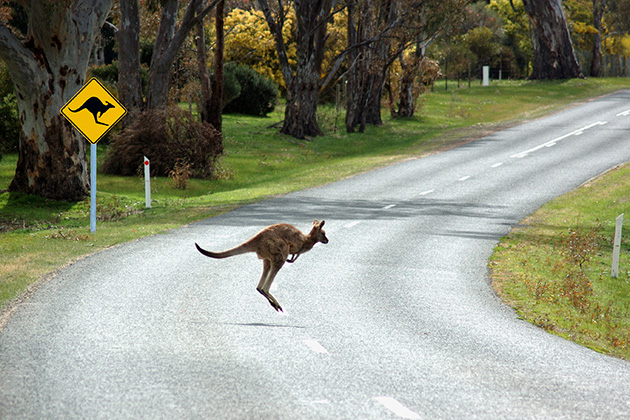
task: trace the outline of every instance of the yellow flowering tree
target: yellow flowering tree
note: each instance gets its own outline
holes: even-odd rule
[[[286,85],[281,71],[274,41],[262,11],[258,10],[246,10],[235,8],[225,17],[225,61],[249,65],[259,73],[269,78],[278,84],[285,91]],[[286,41],[288,61],[291,66],[296,66],[296,47],[294,34],[295,30],[295,12],[290,8],[286,14],[286,20],[283,29],[283,36]]]

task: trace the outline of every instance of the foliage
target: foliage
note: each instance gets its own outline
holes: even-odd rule
[[[262,11],[258,10],[245,10],[234,8],[226,17],[224,22],[225,28],[225,62],[235,62],[250,66],[258,73],[272,80],[279,86],[286,89],[278,60],[274,41]],[[288,7],[286,11],[286,19],[283,31],[289,62],[293,67],[297,64],[295,41],[294,37],[296,20],[293,8]]]
[[[264,116],[273,111],[278,97],[278,90],[274,82],[259,74],[251,67],[234,63],[228,63],[225,67],[225,73],[233,75],[240,87],[240,94],[224,106],[223,113],[238,113],[257,116]]]
[[[86,79],[87,80],[92,77],[98,78],[109,89],[111,88],[115,93],[117,92],[118,78],[118,61],[113,61],[112,63],[99,66],[90,66],[88,69],[88,73]],[[143,64],[140,69],[141,71],[141,82],[144,90],[146,87],[149,75],[148,66]]]
[[[101,66],[96,66],[90,67],[89,71],[93,77],[97,78],[103,82],[116,83],[118,80],[118,62],[113,62],[110,64],[105,64]]]
[[[13,152],[17,151],[18,147],[20,131],[20,124],[19,122],[15,94],[11,93],[0,99],[0,153],[5,152]]]
[[[233,100],[237,98],[241,95],[242,87],[237,77],[236,73],[230,70],[232,66],[228,65],[224,66],[223,81],[223,108]],[[210,77],[214,82],[214,74]]]
[[[19,142],[20,124],[18,117],[18,111],[14,89],[12,81],[5,63],[0,61],[0,159],[3,152],[17,152]]]
[[[459,26],[450,37],[443,37],[431,50],[430,55],[440,61],[442,70],[449,78],[480,77],[482,66],[489,66],[493,68],[502,70],[503,78],[519,78],[526,74],[532,58],[528,19],[520,0],[513,1],[518,12],[514,12],[508,0],[491,0],[489,4],[484,1],[477,2],[470,5],[465,9],[465,17]],[[529,52],[522,50],[529,47]]]
[[[185,161],[187,160],[177,159],[173,169],[169,173],[169,178],[172,180],[174,188],[182,190],[186,190],[188,186],[189,180],[191,175],[190,164]]]
[[[420,100],[422,94],[426,92],[438,79],[441,76],[439,64],[436,60],[426,57],[421,60],[415,75],[416,83],[413,84],[413,97],[416,101],[415,105],[417,110],[417,104]],[[388,74],[388,80],[386,84],[386,89],[390,97],[388,106],[393,117],[399,115],[395,109],[400,99],[401,84],[403,72],[401,65],[401,60],[397,60],[392,65]],[[404,60],[409,61],[416,59],[413,52],[408,49],[402,53]]]
[[[189,166],[190,176],[201,178],[208,178],[212,176],[216,160],[223,150],[222,135],[209,124],[196,121],[191,114],[177,107],[171,107],[164,110],[152,110],[146,111],[139,115],[130,126],[113,137],[102,167],[104,173],[128,176],[137,174],[142,166],[142,157],[147,156],[151,162],[151,176],[166,176],[175,169],[178,162],[185,161]]]
[[[502,43],[512,52],[514,59],[514,67],[519,71],[513,76],[518,77],[525,77],[529,72],[529,68],[530,64],[533,60],[533,49],[530,37],[529,20],[521,0],[513,0],[514,10],[511,6],[509,0],[491,0],[489,6],[493,10],[495,11],[503,23],[504,36]]]

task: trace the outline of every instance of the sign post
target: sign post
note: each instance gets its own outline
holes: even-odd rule
[[[90,230],[95,233],[96,227],[96,169],[97,165],[96,150],[96,143],[126,115],[127,111],[124,107],[96,78],[92,78],[61,108],[60,112],[91,144],[90,162],[91,171],[90,178],[91,188]]]
[[[91,195],[90,218],[90,228],[91,232],[95,232],[96,228],[96,180],[97,158],[97,147],[95,143],[91,143],[90,150],[91,148],[90,170],[91,168],[90,183],[91,186],[90,191]]]

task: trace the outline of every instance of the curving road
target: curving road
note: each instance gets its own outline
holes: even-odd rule
[[[0,333],[0,419],[470,419],[630,419],[630,364],[584,348],[528,325],[497,299],[488,282],[487,260],[499,238],[543,203],[576,187],[614,165],[630,160],[630,91],[625,91],[495,134],[444,153],[405,162],[322,187],[263,202],[171,232],[112,248],[67,267],[20,306]],[[278,315],[255,289],[263,265],[251,254],[220,260],[205,258],[195,250],[194,241],[206,249],[223,250],[242,242],[266,225],[283,221],[307,230],[314,219],[325,219],[330,244],[319,245],[279,272],[273,292],[287,313]]]

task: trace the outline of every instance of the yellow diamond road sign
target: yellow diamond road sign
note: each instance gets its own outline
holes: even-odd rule
[[[76,128],[77,128],[90,143],[95,144],[126,115],[127,111],[124,107],[96,78],[91,78],[61,109],[61,114]]]

